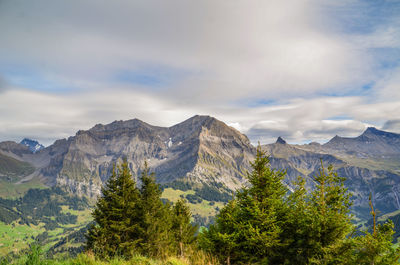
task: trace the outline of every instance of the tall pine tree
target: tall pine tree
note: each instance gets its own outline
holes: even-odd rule
[[[86,248],[94,251],[96,255],[104,257],[119,255],[127,256],[131,255],[137,244],[140,240],[138,236],[139,234],[139,228],[136,223],[139,217],[134,210],[138,205],[140,195],[135,182],[132,177],[129,169],[128,164],[125,160],[120,167],[113,167],[112,173],[107,183],[102,189],[102,195],[97,202],[92,215],[96,224],[89,229]]]
[[[140,214],[141,218],[140,222],[141,232],[140,236],[141,238],[140,247],[142,254],[151,256],[164,257],[173,252],[173,235],[171,230],[172,224],[172,212],[170,204],[164,204],[161,200],[161,196],[162,192],[159,185],[155,182],[154,173],[150,173],[150,172],[146,162],[140,177],[141,184],[140,193],[140,204],[137,210]]]
[[[321,160],[321,166],[318,175],[313,179],[316,183],[316,187],[310,194],[310,213],[312,217],[311,238],[313,243],[311,247],[312,251],[310,261],[317,264],[321,263],[326,264],[326,260],[332,260],[335,255],[343,248],[346,237],[352,230],[353,226],[351,222],[350,208],[351,204],[350,198],[351,194],[347,192],[347,188],[344,187],[345,178],[338,176],[331,165],[325,170]]]
[[[242,190],[237,192],[235,199],[226,206],[216,218],[216,224],[211,226],[209,230],[201,235],[201,243],[204,248],[217,255],[221,255],[220,251],[224,250],[227,254],[226,260],[222,260],[227,263],[238,263],[267,262],[275,257],[279,248],[282,244],[280,237],[286,207],[283,199],[287,191],[286,187],[282,183],[285,173],[281,171],[272,170],[269,166],[269,159],[259,146],[257,150],[256,160],[252,164],[253,172],[247,176],[251,186],[242,188]]]

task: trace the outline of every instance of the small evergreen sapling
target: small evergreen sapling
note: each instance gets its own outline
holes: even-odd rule
[[[192,225],[190,220],[191,216],[191,212],[189,208],[184,199],[179,199],[173,207],[172,231],[174,231],[174,240],[177,245],[177,249],[179,250],[179,256],[184,258],[185,254],[185,250],[195,242],[197,229],[198,229],[197,225]]]
[[[400,248],[393,246],[394,225],[391,220],[383,224],[376,224],[376,212],[373,206],[371,197],[370,195],[369,200],[373,221],[372,234],[368,231],[364,231],[364,235],[356,237],[352,240],[352,250],[348,257],[347,264],[374,265],[391,265],[399,263],[400,255]]]

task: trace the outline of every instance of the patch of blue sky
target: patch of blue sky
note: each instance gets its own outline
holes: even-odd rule
[[[371,52],[378,63],[378,67],[383,70],[392,69],[396,68],[400,66],[400,47],[396,48],[378,48],[370,49],[370,53]]]
[[[278,101],[274,99],[241,99],[234,102],[235,106],[236,105],[244,106],[250,108],[255,108],[265,106],[270,106],[277,105],[278,103]]]
[[[165,78],[164,76],[159,75],[151,73],[139,72],[134,72],[127,70],[123,70],[125,71],[121,71],[115,75],[115,81],[123,83],[127,83],[137,85],[150,87],[154,87],[158,88],[166,85],[169,83]]]
[[[346,115],[338,115],[336,116],[332,116],[327,118],[327,120],[339,121],[346,120],[351,120],[355,119],[350,116]]]
[[[343,3],[332,0],[330,4],[323,5],[332,18],[331,22],[341,31],[345,33],[352,33],[367,34],[373,32],[377,29],[388,24],[393,24],[393,22],[398,21],[398,17],[400,13],[400,1],[386,0],[361,0],[349,2],[348,0]]]
[[[361,86],[361,91],[363,92],[367,92],[369,91],[374,87],[375,83],[374,81],[367,83]]]
[[[152,88],[158,90],[169,87],[172,84],[186,77],[192,73],[186,70],[167,67],[157,66],[146,66],[142,67],[139,67],[135,69],[127,69],[121,70],[116,73],[113,78],[115,82],[132,84]]]
[[[32,69],[22,66],[10,66],[12,65],[4,66],[0,66],[0,73],[4,78],[7,83],[11,86],[16,87],[42,92],[62,93],[71,92],[79,89],[71,84],[66,83],[59,80],[52,79],[47,77],[41,73]]]
[[[317,97],[347,97],[360,96],[367,97],[373,95],[372,90],[374,89],[375,85],[375,81],[371,80],[361,85],[353,86],[347,86],[340,89],[334,88],[336,89],[330,88],[329,88],[315,94],[314,96]]]

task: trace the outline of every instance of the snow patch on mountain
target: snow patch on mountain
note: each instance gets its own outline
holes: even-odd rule
[[[27,138],[25,138],[19,143],[26,146],[34,153],[35,153],[45,148],[44,147],[44,146],[38,142],[38,141]]]

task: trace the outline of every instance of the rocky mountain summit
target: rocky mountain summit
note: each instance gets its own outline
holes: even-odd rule
[[[63,140],[58,140],[52,145],[35,154],[28,152],[24,154],[25,146],[15,144],[13,148],[6,148],[7,144],[0,145],[0,150],[20,159],[31,163],[40,169],[37,174],[49,185],[58,185],[66,188],[71,192],[92,197],[99,196],[101,186],[108,177],[114,163],[119,162],[126,158],[132,171],[139,175],[145,160],[156,174],[158,183],[166,183],[178,180],[201,184],[220,183],[232,190],[239,188],[254,156],[254,148],[247,137],[233,128],[214,118],[207,116],[195,116],[183,122],[168,128],[153,126],[137,119],[125,121],[118,121],[105,125],[99,124],[86,131],[78,131],[76,135]]]
[[[25,138],[19,143],[26,146],[30,149],[31,152],[35,153],[45,148],[44,147],[44,146],[38,142],[38,141],[26,138]]]
[[[276,141],[276,143],[282,144],[286,144],[286,141],[282,138],[279,136]]]
[[[328,142],[320,146],[305,145],[303,148],[325,152],[335,153],[339,155],[346,155],[355,156],[361,158],[398,157],[400,154],[400,134],[393,133],[379,130],[373,127],[369,127],[359,136],[354,138],[335,136]]]

